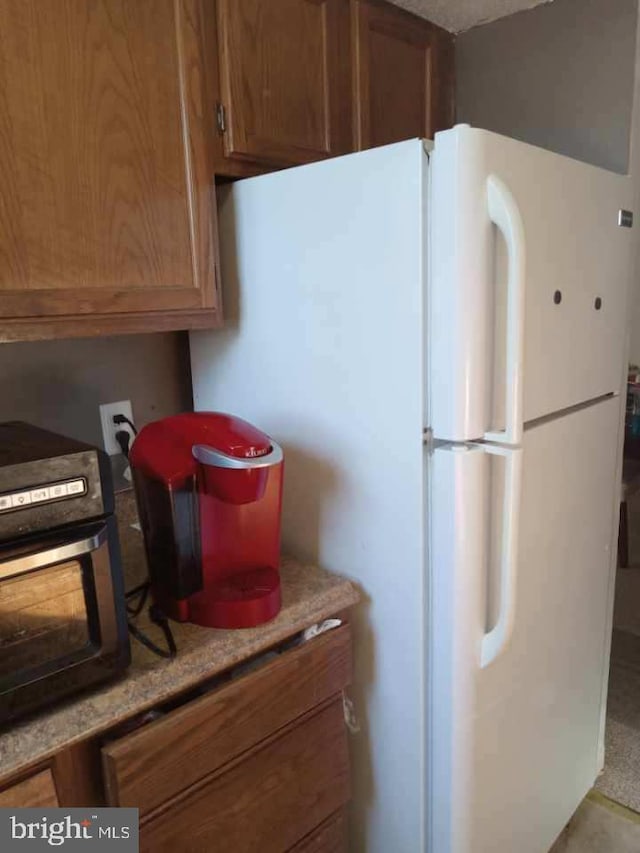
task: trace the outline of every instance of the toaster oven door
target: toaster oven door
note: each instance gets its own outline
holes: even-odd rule
[[[109,549],[110,538],[107,520],[96,524],[79,526],[57,538],[32,539],[26,544],[0,551],[0,696],[37,681],[48,682],[48,676],[65,671],[69,683],[78,680],[71,674],[85,661],[117,651],[119,637]]]

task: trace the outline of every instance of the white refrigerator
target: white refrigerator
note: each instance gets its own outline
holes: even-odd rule
[[[354,701],[360,729],[351,736],[353,784],[351,848],[372,853],[546,853],[601,769],[611,619],[628,290],[633,246],[630,179],[463,124],[435,136],[435,143],[413,140],[238,182],[224,192],[220,204],[221,263],[226,329],[190,333],[195,407],[233,412],[272,434],[285,450],[284,549],[354,579],[363,595],[354,617]]]

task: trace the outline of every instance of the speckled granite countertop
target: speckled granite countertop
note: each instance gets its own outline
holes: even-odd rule
[[[281,568],[283,608],[275,619],[257,628],[232,631],[202,628],[196,625],[171,623],[179,654],[173,661],[159,658],[132,638],[132,663],[125,677],[56,706],[54,710],[42,712],[0,733],[0,778],[11,775],[54,754],[62,749],[103,732],[117,724],[182,692],[277,644],[308,626],[355,604],[359,597],[355,587],[346,579],[311,565],[304,565],[292,559],[284,559]],[[131,493],[118,495],[118,515],[127,589],[137,585],[146,575],[142,535],[130,527],[135,518],[135,506]],[[161,632],[143,615],[136,621],[152,639],[162,644]]]

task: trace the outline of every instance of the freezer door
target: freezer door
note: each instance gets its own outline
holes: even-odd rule
[[[631,273],[633,230],[619,224],[620,212],[629,208],[633,190],[628,178],[495,134],[462,125],[436,135],[435,150],[431,156],[428,349],[430,425],[438,438],[459,441],[483,438],[517,444],[524,423],[620,389],[623,371],[628,289]]]
[[[598,740],[605,662],[609,577],[612,569],[611,549],[616,513],[615,459],[621,400],[610,398],[525,430],[520,459],[522,480],[519,501],[509,499],[509,490],[519,490],[518,465],[507,455],[488,455],[481,451],[437,449],[431,461],[431,615],[432,676],[429,687],[431,853],[543,853],[547,851],[595,780],[598,770]],[[485,655],[489,636],[507,613],[507,628],[496,654]],[[515,561],[504,560],[505,531],[514,526]]]

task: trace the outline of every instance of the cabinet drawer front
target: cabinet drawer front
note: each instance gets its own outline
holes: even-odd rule
[[[341,700],[337,699],[331,704],[212,779],[198,789],[172,804],[158,817],[148,822],[141,830],[141,851],[194,853],[206,850],[228,850],[237,853],[277,853],[286,851],[347,802],[349,796],[348,753]]]
[[[347,839],[347,819],[345,809],[341,810],[333,815],[320,826],[292,848],[288,853],[347,853],[348,848]]]
[[[0,792],[0,808],[41,808],[58,807],[59,803],[51,771],[47,769],[11,786]]]
[[[340,691],[350,682],[350,639],[348,626],[343,626],[304,645],[297,647],[261,668],[202,697],[173,712],[166,717],[103,748],[103,761],[108,804],[138,807],[142,816],[265,738]]]

